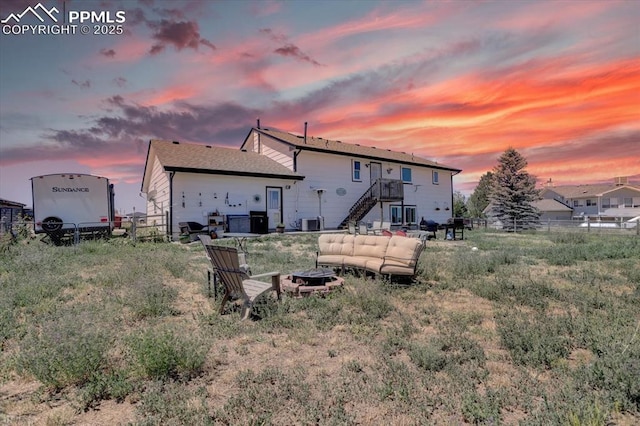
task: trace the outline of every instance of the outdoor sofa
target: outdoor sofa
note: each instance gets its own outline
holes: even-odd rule
[[[319,249],[317,253],[316,267],[330,267],[343,269],[353,269],[373,273],[377,275],[415,277],[417,266],[420,255],[424,247],[424,242],[420,239],[396,235],[390,236],[338,234],[321,234],[318,243]]]

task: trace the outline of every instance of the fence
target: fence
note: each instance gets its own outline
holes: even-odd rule
[[[140,218],[132,220],[130,230],[130,237],[134,242],[139,241],[168,241],[169,237],[168,230],[168,211],[164,214],[152,215],[147,215],[144,219]]]
[[[141,241],[153,241],[157,242],[168,241],[168,214],[162,214],[136,218],[129,220],[125,220],[76,223],[58,222],[43,224],[43,240],[51,242],[56,245],[67,244],[77,244],[82,240],[104,238],[111,236],[129,238],[134,242]],[[0,221],[0,236],[9,235],[13,237],[21,237],[26,238],[35,234],[35,225],[33,221],[20,220],[16,222]]]
[[[486,219],[470,219],[476,227],[508,232],[518,232],[530,230],[534,230],[550,232],[576,232],[599,233],[631,235],[640,236],[640,219],[634,222],[624,221],[606,221],[584,220],[542,220],[535,224],[528,222],[514,220],[513,222],[504,223],[498,220]]]

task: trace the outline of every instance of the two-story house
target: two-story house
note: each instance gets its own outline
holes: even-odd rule
[[[147,215],[166,214],[169,218],[169,231],[175,239],[179,234],[178,222],[193,221],[208,224],[214,215],[216,223],[233,216],[265,215],[268,219],[268,228],[273,230],[278,223],[284,223],[288,229],[338,229],[346,227],[349,221],[359,222],[388,221],[397,226],[415,226],[423,218],[443,222],[452,216],[453,178],[461,170],[406,153],[256,127],[252,128],[239,149],[224,148],[208,145],[152,140],[149,145],[141,191],[148,196]]]
[[[542,199],[552,199],[560,202],[571,208],[573,218],[585,218],[611,220],[626,220],[640,215],[640,187],[629,183],[628,179],[623,177],[616,177],[611,184],[571,185],[554,186],[550,181],[541,192]]]

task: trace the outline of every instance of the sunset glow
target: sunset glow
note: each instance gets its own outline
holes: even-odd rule
[[[80,172],[106,176],[116,184],[116,207],[127,211],[144,205],[138,193],[149,139],[165,139],[238,147],[259,118],[263,126],[301,134],[307,121],[310,135],[412,153],[463,170],[454,180],[454,189],[469,195],[482,174],[492,169],[501,153],[511,145],[529,161],[528,171],[537,177],[540,185],[550,179],[559,184],[608,182],[618,175],[640,181],[640,3],[627,1],[408,2],[206,1],[116,1],[91,3],[98,10],[124,10],[127,17],[122,35],[1,35],[0,45],[0,198],[31,204],[29,178],[44,172]],[[22,11],[29,1],[13,0],[0,3],[0,18]],[[62,4],[53,0],[41,2],[48,7]],[[67,0],[70,9],[79,3]]]

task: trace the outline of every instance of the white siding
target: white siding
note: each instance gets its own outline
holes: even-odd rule
[[[264,135],[260,135],[260,149],[262,154],[288,168],[293,171],[293,156],[295,151],[290,150],[289,146],[270,137]],[[257,151],[257,139],[254,135],[254,143]],[[253,134],[257,136],[257,133]]]
[[[152,169],[147,196],[146,212],[148,216],[163,215],[169,208],[169,180],[168,175],[156,157],[154,156],[152,160]],[[155,192],[152,200],[150,200],[149,194]],[[150,221],[154,220],[150,217]]]
[[[266,186],[282,187],[284,222],[291,228],[289,224],[294,218],[293,212],[295,202],[294,195],[294,181],[290,180],[261,178],[237,176],[226,176],[191,173],[176,173],[173,180],[173,239],[177,238],[179,234],[178,222],[193,221],[206,225],[209,213],[217,211],[222,215],[237,214],[248,214],[252,211],[266,211]],[[269,227],[274,228],[275,224],[270,223]],[[288,185],[290,189],[286,189]]]
[[[336,228],[348,214],[349,210],[370,186],[369,170],[366,166],[371,160],[355,157],[303,151],[298,157],[298,172],[306,177],[304,181],[298,183],[297,193],[298,199],[296,211],[298,218],[315,217],[320,213],[319,198],[313,188],[322,188],[326,190],[321,197],[321,213],[325,219],[325,228]],[[411,166],[385,161],[375,161],[382,163],[383,178],[401,179],[401,167],[409,167],[412,172],[412,184],[405,184],[404,189],[405,198],[404,205],[416,205],[416,218],[418,222],[423,217],[442,223],[452,216],[451,193],[451,172],[439,170],[439,185],[432,184],[432,168]],[[352,160],[359,160],[362,164],[362,182],[352,181]],[[379,220],[381,215],[379,204],[369,212],[364,221]],[[390,220],[390,204],[400,205],[399,202],[390,203],[384,202],[382,212],[384,220]],[[341,196],[337,193],[340,188],[346,190],[346,194]],[[391,168],[391,173],[386,172]]]

